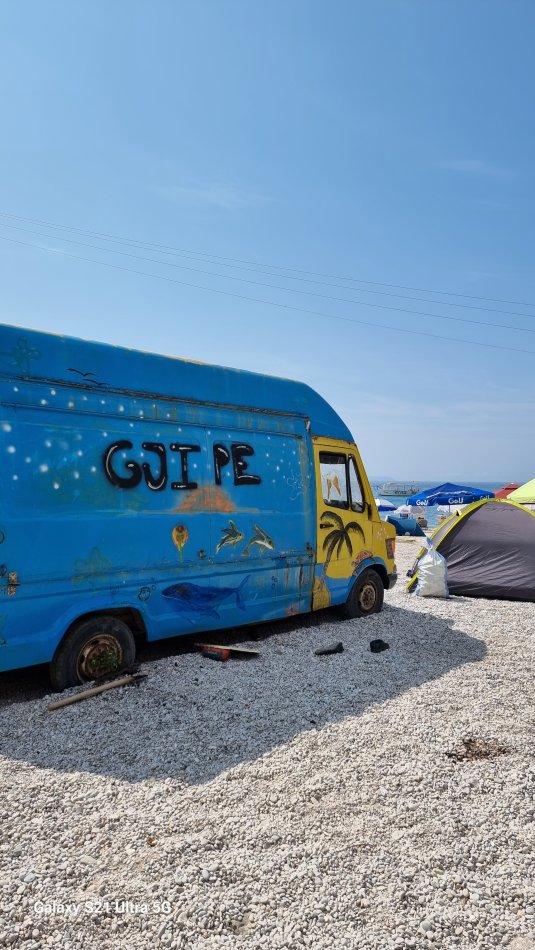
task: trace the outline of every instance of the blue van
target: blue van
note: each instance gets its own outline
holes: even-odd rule
[[[351,433],[329,404],[309,387],[298,382],[17,328],[0,326],[0,451],[3,463],[0,532],[0,671],[48,663],[53,687],[58,690],[130,666],[138,642],[261,622],[336,605],[350,618],[380,611],[384,589],[395,583],[394,528],[380,520],[367,477]]]

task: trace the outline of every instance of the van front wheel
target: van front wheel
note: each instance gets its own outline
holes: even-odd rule
[[[371,569],[366,569],[358,578],[353,586],[346,603],[342,607],[342,616],[346,619],[361,618],[379,612],[382,608],[384,596],[384,585],[378,573]]]
[[[110,615],[103,615],[89,618],[76,624],[63,639],[50,665],[50,677],[53,689],[58,691],[117,672],[132,665],[135,658],[135,642],[131,630],[122,620]]]

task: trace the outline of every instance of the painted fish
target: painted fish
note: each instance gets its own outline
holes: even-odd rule
[[[221,529],[223,536],[217,545],[215,551],[216,555],[225,545],[236,545],[244,539],[244,535],[237,527],[233,520],[229,520],[229,527]]]
[[[237,607],[241,610],[245,610],[245,605],[242,594],[244,586],[251,575],[247,575],[238,587],[231,588],[227,587],[203,586],[190,583],[181,583],[175,584],[163,590],[162,595],[172,601],[176,609],[182,612],[188,612],[207,615],[219,619],[220,615],[217,610],[225,600],[235,596]]]
[[[274,550],[274,543],[266,531],[256,524],[254,526],[254,534],[247,544],[242,553],[243,556],[249,556],[251,548],[255,545],[261,548],[264,548],[270,550]]]

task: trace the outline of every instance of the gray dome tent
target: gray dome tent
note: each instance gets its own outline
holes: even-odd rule
[[[462,596],[528,601],[535,601],[535,515],[529,510],[513,502],[493,498],[474,503],[439,526],[431,537],[434,546],[447,561],[447,582],[450,593]],[[417,583],[419,561],[426,552],[421,549],[406,590],[413,591]]]

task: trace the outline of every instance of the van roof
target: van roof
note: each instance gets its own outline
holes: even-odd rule
[[[0,329],[0,377],[45,380],[50,383],[76,385],[91,389],[125,392],[148,396],[174,397],[183,401],[257,410],[297,416],[310,420],[310,434],[353,441],[351,432],[327,401],[306,384],[293,380],[155,354],[127,348],[17,327],[2,325]]]

